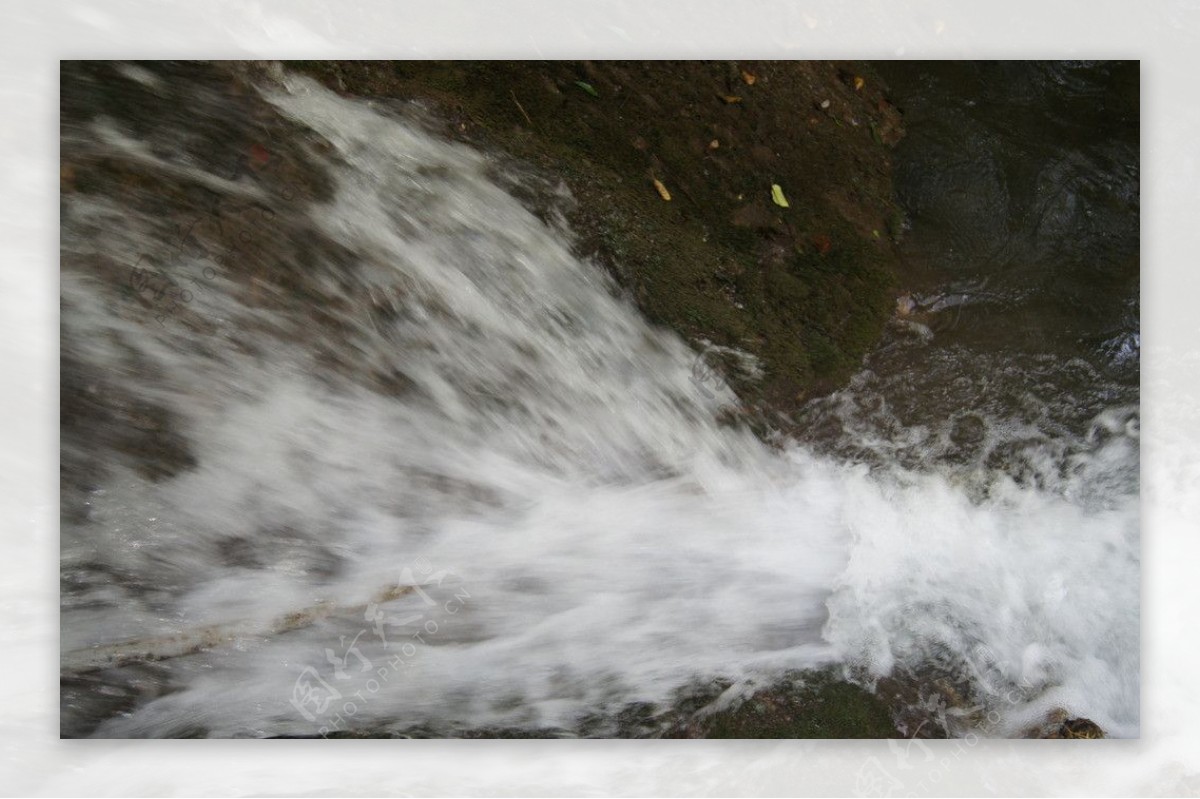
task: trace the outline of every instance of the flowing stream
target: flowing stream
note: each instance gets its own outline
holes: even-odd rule
[[[286,240],[305,261],[307,301],[287,311],[238,261],[183,242],[171,277],[193,283],[186,310],[171,314],[130,301],[121,285],[77,265],[96,258],[127,264],[169,239],[162,216],[103,191],[63,195],[62,347],[84,393],[115,385],[135,406],[156,409],[188,451],[188,467],[153,478],[131,458],[100,452],[87,433],[63,431],[63,461],[100,457],[109,465],[82,489],[62,524],[63,734],[109,737],[314,735],[332,729],[453,732],[488,729],[578,730],[585,720],[611,718],[633,703],[670,704],[688,685],[720,678],[742,692],[791,670],[837,665],[859,680],[941,666],[969,679],[973,700],[1000,719],[983,734],[1015,735],[1056,707],[1094,720],[1112,736],[1139,734],[1139,540],[1137,379],[1109,362],[1132,345],[1125,331],[1073,351],[977,341],[968,331],[1012,325],[1016,284],[965,272],[930,277],[913,295],[928,315],[894,329],[848,388],[805,409],[803,437],[773,449],[716,419],[733,394],[714,378],[697,381],[695,348],[644,321],[598,266],[576,258],[562,214],[566,190],[430,130],[421,109],[341,98],[302,78],[286,77],[261,89],[276,114],[324,143],[306,150],[330,186],[327,195],[253,224],[267,241]],[[271,190],[244,176],[232,179],[103,115],[64,135],[72,145],[156,179],[203,185],[230,202],[272,202]],[[161,77],[130,67],[123,80],[151,91]],[[542,213],[517,198],[540,194]],[[320,325],[303,314],[319,305]]]

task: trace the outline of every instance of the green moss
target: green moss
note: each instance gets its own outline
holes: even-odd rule
[[[901,738],[893,723],[886,705],[872,694],[857,686],[840,680],[827,672],[815,672],[796,678],[791,684],[760,691],[734,709],[713,715],[709,721],[705,738]]]

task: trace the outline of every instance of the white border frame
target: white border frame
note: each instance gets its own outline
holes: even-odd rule
[[[1200,270],[1197,261],[1200,117],[1195,66],[1200,43],[1200,0],[1130,3],[1111,0],[960,2],[713,0],[692,3],[530,2],[269,0],[207,3],[77,0],[6,4],[0,29],[4,214],[0,218],[0,346],[4,359],[0,395],[0,455],[6,468],[0,491],[4,535],[0,542],[0,639],[5,643],[0,724],[0,791],[36,795],[569,794],[970,795],[1167,794],[1200,792],[1200,694],[1196,691],[1198,595],[1200,441]],[[897,784],[880,786],[862,778],[875,757],[892,764],[896,755],[886,742],[790,741],[274,741],[60,741],[57,736],[58,422],[57,82],[59,58],[233,58],[332,57],[421,58],[433,57],[867,58],[1141,58],[1143,80],[1143,738],[1139,741],[929,743],[932,761],[915,756]]]

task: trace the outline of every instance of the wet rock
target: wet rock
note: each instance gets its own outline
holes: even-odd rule
[[[665,733],[664,737],[707,738],[901,738],[884,701],[860,686],[842,680],[827,672],[810,672],[792,676],[756,692],[726,708],[716,703],[680,721]]]
[[[1080,717],[1071,717],[1067,711],[1062,709],[1057,709],[1048,714],[1042,723],[1026,730],[1022,736],[1026,738],[1047,739],[1101,739],[1107,737],[1102,729],[1095,723],[1089,719]]]

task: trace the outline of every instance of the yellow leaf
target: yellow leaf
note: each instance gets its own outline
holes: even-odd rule
[[[771,190],[773,202],[780,207],[789,208],[789,203],[785,197],[782,189],[779,184],[772,184]]]
[[[746,85],[754,85],[757,79],[755,75],[745,70],[741,70],[741,76]]]
[[[741,103],[743,99],[739,96],[733,95],[719,95],[720,99],[727,104],[734,104]]]
[[[864,78],[857,76],[854,79],[854,86],[855,90],[861,90],[865,83]]]
[[[656,189],[664,201],[671,201],[671,195],[663,183],[657,179],[653,179],[653,183]]]

